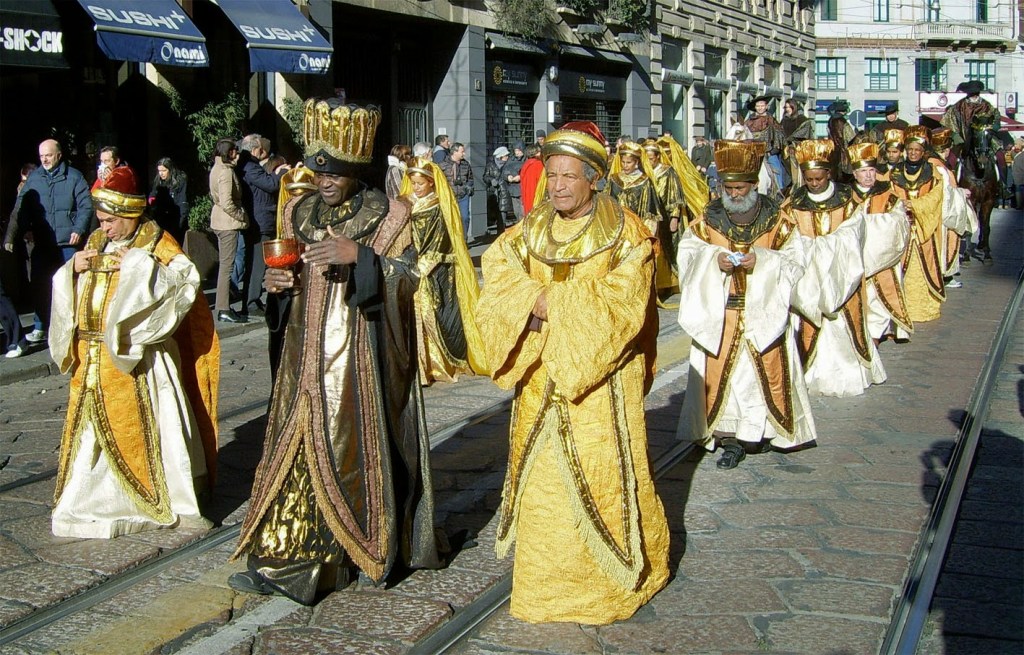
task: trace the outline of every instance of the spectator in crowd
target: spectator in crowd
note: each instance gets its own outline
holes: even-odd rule
[[[135,174],[132,168],[120,158],[119,151],[116,146],[104,146],[99,153],[99,165],[97,169],[97,179],[92,185],[92,190],[113,184],[116,188],[133,189],[132,193],[138,193],[138,186]]]
[[[522,141],[516,141],[513,145],[513,150],[503,170],[503,181],[507,189],[511,202],[514,222],[520,221],[523,217],[523,209],[520,172],[525,160],[525,147]]]
[[[387,160],[388,164],[385,180],[385,192],[390,199],[394,199],[399,196],[402,182],[409,162],[412,158],[412,149],[409,145],[401,144],[396,144],[392,148]]]
[[[464,144],[457,142],[452,145],[450,156],[439,165],[447,178],[457,201],[461,212],[465,239],[469,242],[473,241],[470,230],[471,212],[471,197],[474,192],[474,176],[471,166],[465,158],[465,148]]]
[[[412,154],[413,158],[427,158],[431,157],[431,147],[429,143],[422,141],[415,143],[412,147]]]
[[[628,618],[667,583],[669,534],[663,507],[653,487],[642,398],[651,383],[658,327],[652,289],[654,239],[637,216],[594,187],[609,168],[602,134],[592,122],[576,122],[552,133],[542,146],[549,201],[536,206],[526,219],[501,235],[483,255],[484,284],[476,314],[495,382],[503,389],[515,389],[517,410],[511,425],[509,459],[497,538],[498,555],[503,556],[516,544],[510,614],[530,622],[559,621],[601,625]]]
[[[525,149],[526,160],[520,172],[521,186],[524,216],[533,209],[538,187],[545,169],[541,160],[542,146],[533,143]]]
[[[157,161],[156,172],[148,199],[152,218],[180,244],[184,244],[184,235],[188,227],[189,204],[187,194],[187,177],[169,157],[163,157]]]
[[[691,148],[690,159],[699,172],[706,176],[708,168],[711,164],[713,160],[712,148],[704,136],[700,135],[695,137],[695,145]]]
[[[1011,166],[1012,181],[1015,186],[1014,207],[1017,209],[1024,209],[1024,139],[1018,139],[1014,147],[1014,157]]]
[[[543,130],[537,130],[535,134],[535,143],[538,147],[542,147],[546,139],[546,132]]]
[[[237,146],[231,139],[221,139],[216,144],[214,165],[211,169],[209,183],[210,193],[213,203],[210,225],[218,240],[219,262],[215,307],[218,322],[246,323],[248,318],[231,308],[230,291],[230,281],[240,233],[248,227],[250,219],[243,208],[241,186],[235,172],[235,166],[239,158]],[[248,278],[242,278],[242,297],[248,297]]]
[[[250,220],[249,225],[241,234],[244,240],[244,247],[237,248],[234,271],[247,279],[248,294],[243,299],[241,314],[246,315],[251,307],[263,313],[266,308],[261,298],[263,275],[266,270],[260,243],[277,238],[277,205],[281,176],[290,168],[285,164],[280,165],[271,173],[263,166],[270,157],[270,140],[257,134],[251,134],[242,139],[238,162],[234,168],[239,178],[242,206]],[[235,283],[239,289],[246,286]],[[243,257],[239,261],[239,252]]]
[[[483,179],[488,191],[489,201],[493,199],[495,205],[494,228],[494,234],[502,233],[505,227],[514,223],[512,201],[508,191],[507,183],[504,183],[504,171],[509,159],[510,154],[508,148],[504,146],[500,146],[493,152],[491,160],[486,164]],[[492,229],[489,224],[488,229]]]
[[[41,166],[30,173],[19,193],[4,242],[5,249],[9,252],[15,251],[15,241],[23,238],[33,240],[30,269],[31,291],[35,312],[33,330],[24,336],[28,342],[37,343],[45,340],[50,323],[52,280],[53,274],[81,248],[93,217],[93,208],[89,188],[82,174],[62,160],[61,147],[57,141],[48,138],[38,146]]]
[[[247,556],[247,569],[229,577],[229,584],[240,592],[264,594],[279,593],[305,605],[314,604],[318,592],[343,588],[353,579],[354,567],[379,584],[396,568],[437,568],[429,446],[422,400],[417,378],[417,342],[413,330],[413,295],[419,283],[419,269],[408,205],[366,186],[375,132],[382,116],[375,107],[340,106],[335,99],[305,102],[304,131],[308,136],[305,165],[286,174],[285,185],[312,172],[317,191],[293,196],[285,206],[284,236],[306,243],[301,270],[268,268],[265,285],[271,294],[294,290],[283,331],[284,338],[263,451],[234,557]]]
[[[434,163],[441,165],[444,161],[450,157],[452,146],[449,136],[444,134],[440,134],[435,137],[432,159]]]
[[[27,257],[24,240],[16,239],[11,245],[10,249],[0,249],[0,323],[5,333],[6,341],[4,353],[7,358],[17,358],[26,352],[22,342],[23,332],[19,314],[16,310],[18,302],[27,286],[25,264]],[[19,181],[16,191],[15,198],[20,193],[32,171],[38,167],[34,164],[29,162],[21,168]],[[0,237],[5,234],[15,218],[12,214],[0,220]]]
[[[178,243],[154,222],[142,220],[147,197],[128,193],[128,179],[115,180],[92,192],[100,228],[90,235],[84,248],[54,275],[50,353],[62,373],[71,373],[70,395],[61,443],[51,528],[55,537],[110,538],[160,527],[210,528],[211,523],[202,517],[198,499],[213,485],[217,453],[217,394],[219,375],[219,344],[195,266],[182,252]]]

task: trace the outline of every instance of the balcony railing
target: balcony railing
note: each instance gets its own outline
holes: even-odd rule
[[[928,41],[932,40],[943,41],[1007,41],[1013,39],[1013,25],[1008,23],[972,23],[950,22],[921,22],[914,25],[913,36],[916,41]]]

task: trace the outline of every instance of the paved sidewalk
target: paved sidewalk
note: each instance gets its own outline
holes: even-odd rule
[[[697,453],[657,483],[673,530],[672,565],[677,574],[668,587],[631,620],[598,629],[569,625],[527,625],[498,612],[459,653],[709,653],[713,652],[876,653],[967,403],[1024,256],[1019,213],[999,212],[995,225],[996,265],[974,264],[963,273],[964,289],[951,291],[940,321],[921,325],[910,344],[883,343],[882,356],[890,381],[855,399],[812,398],[820,443],[801,453],[752,456],[734,471],[717,470],[712,456]],[[387,590],[349,588],[308,609],[278,598],[238,596],[226,586],[226,576],[242,565],[226,563],[233,542],[155,577],[138,587],[0,649],[3,654],[149,652],[198,654],[403,653],[508,572],[511,562],[494,559],[493,532],[507,452],[507,415],[469,429],[431,453],[440,525],[457,541],[468,540],[445,571],[418,571]],[[61,543],[48,533],[50,481],[0,495],[0,617],[1,625],[195,536],[165,531],[105,542]],[[66,392],[60,375],[4,389],[0,439],[0,484],[53,463]],[[232,417],[222,435],[223,478],[216,512],[226,523],[241,517],[262,437],[262,411],[250,410]],[[664,335],[660,345],[661,382],[647,400],[652,458],[671,446],[684,386],[686,340],[675,330]],[[242,410],[267,394],[263,333],[258,331],[225,340],[223,411]],[[431,428],[472,413],[502,395],[487,380],[467,379],[456,385],[437,385],[426,391]]]

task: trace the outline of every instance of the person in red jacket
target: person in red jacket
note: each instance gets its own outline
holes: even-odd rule
[[[541,147],[535,143],[525,148],[526,159],[520,171],[520,181],[524,216],[532,210],[537,187],[544,170],[544,166],[540,158]]]

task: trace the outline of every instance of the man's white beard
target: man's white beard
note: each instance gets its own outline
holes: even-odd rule
[[[735,199],[731,196],[726,194],[721,197],[724,208],[731,213],[746,213],[753,209],[757,202],[758,198],[758,193],[754,188],[745,195]]]

